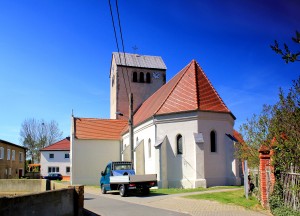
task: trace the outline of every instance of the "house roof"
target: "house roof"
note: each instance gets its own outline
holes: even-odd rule
[[[74,116],[74,132],[75,138],[80,139],[94,139],[115,140],[119,140],[121,137],[121,133],[125,126],[128,125],[128,121],[124,120],[112,119],[108,119],[86,118],[75,118]]]
[[[231,114],[235,120],[235,118],[231,112],[227,107],[217,92],[214,88],[202,69],[196,61],[193,60],[167,83],[163,86],[144,102],[134,115],[134,124],[136,125],[143,122],[152,116],[166,114],[200,110],[201,111],[206,111],[226,113]]]
[[[27,148],[23,146],[20,146],[16,144],[10,142],[0,139],[0,143],[2,143],[14,146],[20,148],[22,148],[26,150]]]
[[[113,52],[113,55],[115,59],[116,64],[119,65],[133,67],[150,68],[155,69],[159,69],[166,70],[167,68],[164,62],[160,56],[152,56],[133,54],[127,53],[123,53]],[[124,54],[125,56],[126,57],[124,59]],[[125,63],[125,59],[126,58],[126,61]]]
[[[41,151],[69,151],[70,149],[70,137],[66,137],[66,138],[50,145],[40,150]]]

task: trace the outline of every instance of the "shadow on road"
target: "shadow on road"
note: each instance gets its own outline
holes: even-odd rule
[[[90,211],[86,209],[83,209],[83,216],[100,216],[100,215]]]

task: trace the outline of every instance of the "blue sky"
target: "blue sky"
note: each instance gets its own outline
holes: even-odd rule
[[[280,43],[285,42],[294,50],[298,49],[291,40],[296,30],[300,31],[300,0],[294,0],[183,0],[163,1],[119,0],[119,8],[126,52],[161,56],[167,65],[167,81],[171,78],[193,59],[196,59],[226,104],[237,118],[235,125],[236,129],[255,113],[260,113],[263,104],[274,104],[277,100],[279,87],[287,90],[300,73],[300,63],[286,64],[269,47],[276,38]],[[109,71],[112,52],[117,51],[110,14],[108,0],[0,0],[0,96],[1,100],[0,113],[0,139],[19,144],[19,134],[22,122],[27,118],[32,118],[57,121],[65,136],[69,135],[72,110],[75,116],[86,117],[109,118]],[[137,51],[132,50],[134,46],[138,47]],[[115,1],[111,0],[114,9]]]

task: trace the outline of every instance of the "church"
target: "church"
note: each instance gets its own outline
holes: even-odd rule
[[[241,184],[238,161],[234,157],[234,150],[235,140],[233,136],[235,117],[223,101],[198,63],[194,59],[180,71],[170,80],[166,83],[166,74],[167,68],[161,57],[124,53],[112,53],[110,76],[110,119],[84,118],[71,116],[71,148],[70,152],[71,168],[71,183],[95,185],[99,184],[100,173],[109,161],[134,161],[134,166],[137,174],[157,174],[159,188],[191,188]],[[132,122],[133,149],[130,144],[130,128],[128,122],[129,116],[133,116]],[[130,94],[133,100],[132,106],[133,114],[130,113]]]

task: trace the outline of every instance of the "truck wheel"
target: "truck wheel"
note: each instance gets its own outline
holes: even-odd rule
[[[126,195],[127,193],[125,185],[121,185],[119,189],[119,193],[121,197],[127,196]]]
[[[103,184],[101,187],[101,190],[102,194],[106,194],[107,191],[106,190]]]
[[[148,188],[143,188],[142,190],[142,194],[145,195],[149,195],[150,191],[150,189]]]

